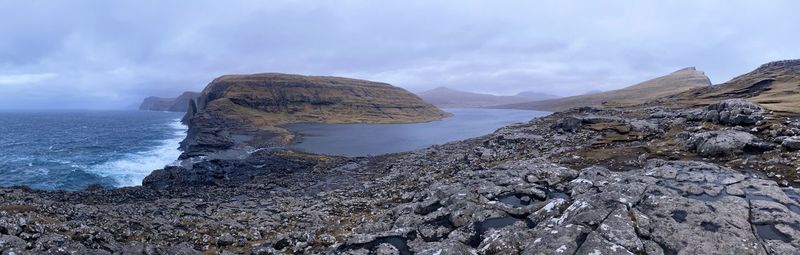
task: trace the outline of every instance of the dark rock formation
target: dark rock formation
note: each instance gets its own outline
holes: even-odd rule
[[[139,108],[139,110],[159,111],[182,112],[187,112],[190,106],[190,101],[194,100],[200,96],[200,92],[185,92],[176,98],[164,98],[151,96],[144,99]]]

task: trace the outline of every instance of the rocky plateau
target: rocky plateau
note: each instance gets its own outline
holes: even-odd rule
[[[0,189],[0,254],[487,254],[800,254],[800,115],[751,100],[758,92],[746,96],[694,97],[703,99],[690,104],[687,98],[672,97],[639,105],[575,108],[499,129],[488,135],[405,153],[353,158],[318,155],[283,149],[249,151],[236,157],[216,158],[188,155],[183,165],[157,170],[145,179],[143,186],[117,189],[91,188],[76,192],[32,190],[24,187]],[[219,91],[212,85],[189,114],[189,124],[218,129],[221,138],[234,139],[208,109]],[[228,151],[231,147],[211,147],[218,140],[190,138],[200,153]],[[273,107],[243,93],[237,105]]]

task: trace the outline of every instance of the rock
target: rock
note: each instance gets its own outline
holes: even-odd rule
[[[449,255],[456,255],[471,254],[475,254],[476,252],[468,246],[460,242],[446,241],[447,242],[437,243],[431,247],[425,248],[420,254],[428,254]]]
[[[574,132],[582,126],[582,120],[577,118],[571,117],[564,117],[566,118],[559,119],[552,127],[553,129],[566,131],[567,132]]]
[[[725,130],[723,131],[709,131],[691,135],[686,141],[686,146],[688,150],[696,152],[701,155],[708,156],[726,156],[740,154],[744,151],[745,147],[749,145],[754,145],[758,140],[758,138],[748,133],[739,131]]]
[[[789,150],[794,151],[800,150],[800,137],[794,136],[796,137],[790,137],[784,138],[781,144],[783,147]]]
[[[759,121],[763,119],[762,115],[764,110],[759,105],[743,99],[727,99],[715,104],[709,105],[703,119],[712,122],[732,126],[747,126],[756,124]]]
[[[23,249],[27,246],[27,242],[24,240],[18,237],[9,235],[4,235],[0,234],[0,252],[2,252],[12,248],[15,249],[20,250],[18,249]]]
[[[191,244],[187,243],[181,243],[169,247],[165,249],[163,253],[167,254],[182,255],[199,255],[202,253],[199,251],[195,250],[193,246]]]
[[[377,246],[375,254],[378,255],[399,255],[400,253],[398,249],[394,246],[387,243],[383,243]]]
[[[609,215],[605,221],[600,225],[597,231],[604,240],[607,240],[615,245],[621,246],[628,251],[635,253],[640,253],[644,251],[643,244],[639,238],[634,228],[635,223],[632,222],[629,211],[624,207],[619,207]]]
[[[231,235],[232,234],[226,233],[217,238],[217,245],[220,246],[227,246],[232,245],[236,243],[236,238],[235,238]]]

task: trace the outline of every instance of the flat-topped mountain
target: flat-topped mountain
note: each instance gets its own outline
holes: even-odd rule
[[[764,108],[775,111],[794,113],[800,113],[800,59],[796,60],[789,60],[777,61],[765,64],[753,71],[737,77],[723,84],[691,90],[671,97],[678,103],[688,105],[707,105],[724,98],[747,98],[751,101],[758,103]]]
[[[611,107],[635,105],[651,101],[660,98],[676,94],[700,87],[706,87],[711,85],[709,78],[701,71],[697,70],[693,67],[682,69],[661,77],[656,78],[634,85],[621,89],[597,93],[562,98],[496,106],[495,108],[525,109],[549,111],[563,111],[572,108],[587,106],[598,106],[602,105]]]
[[[187,92],[189,91],[183,93],[179,96],[175,98],[169,98],[157,97],[153,96],[145,98],[139,107],[139,110],[159,111],[182,112],[186,112],[188,109],[190,100],[195,99],[200,96],[200,92]]]
[[[300,122],[331,123],[409,123],[434,121],[451,115],[424,101],[417,96],[401,88],[384,83],[337,77],[296,75],[275,73],[263,73],[248,75],[226,75],[213,80],[204,90],[184,120],[189,126],[189,135],[182,145],[188,153],[230,148],[235,144],[242,144],[263,147],[268,145],[285,144],[293,139],[292,134],[279,125]]]
[[[527,102],[534,100],[530,96],[535,96],[529,93],[527,94],[528,96],[499,96],[488,94],[476,93],[457,90],[445,87],[440,87],[419,93],[418,94],[421,98],[430,103],[440,107],[466,108],[495,106],[500,105]]]

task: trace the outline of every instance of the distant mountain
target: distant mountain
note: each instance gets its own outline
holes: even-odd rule
[[[197,92],[185,92],[176,98],[167,98],[157,97],[153,96],[145,98],[139,107],[139,110],[161,111],[180,112],[186,112],[188,109],[190,101],[199,97],[201,93]]]
[[[580,95],[585,95],[596,94],[604,92],[605,91],[599,90],[592,90],[588,91]]]
[[[631,86],[621,89],[609,91],[562,98],[495,106],[492,108],[524,109],[548,111],[563,111],[572,108],[587,106],[627,106],[639,104],[684,92],[694,89],[703,87],[707,87],[711,85],[709,78],[701,71],[697,70],[693,67],[682,69],[661,77],[656,78]]]
[[[554,95],[546,93],[544,93],[533,91],[524,91],[519,93],[515,96],[520,97],[522,97],[527,98],[531,100],[542,100],[558,98],[559,96]]]
[[[765,108],[773,111],[796,114],[800,112],[800,59],[770,62],[762,65],[753,71],[735,78],[722,84],[694,89],[686,92],[674,95],[667,99],[682,106],[687,107],[712,104],[724,99],[733,98],[745,98],[760,105]]]
[[[459,107],[468,108],[486,107],[507,104],[526,102],[531,101],[531,98],[522,96],[499,96],[488,94],[475,93],[456,90],[444,87],[439,87],[434,89],[418,93],[418,95],[424,100],[439,107],[451,107],[455,108]]]

